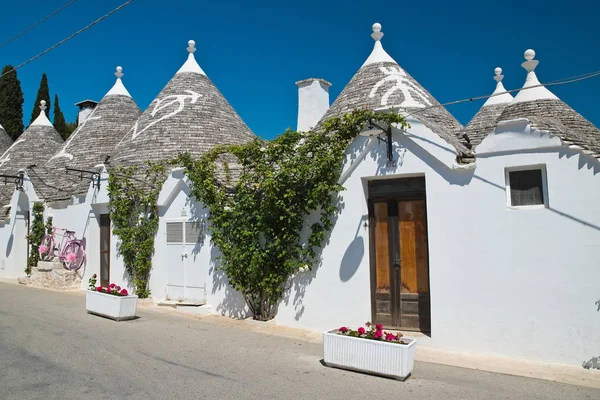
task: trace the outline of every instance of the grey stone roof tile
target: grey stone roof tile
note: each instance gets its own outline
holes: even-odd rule
[[[69,138],[60,151],[56,154],[45,164],[44,169],[39,168],[35,171],[38,179],[36,188],[42,192],[46,200],[59,200],[68,199],[72,196],[86,194],[91,180],[80,178],[80,174],[73,172],[66,174],[65,167],[87,170],[94,170],[95,166],[104,163],[106,157],[112,154],[116,146],[141,115],[141,111],[132,98],[124,95],[106,95],[98,104],[91,114]]]
[[[64,142],[53,126],[43,125],[30,125],[25,131],[2,156],[0,159],[0,174],[13,175],[17,175],[20,169],[25,169],[33,165],[44,165],[50,157],[58,151]],[[15,188],[14,183],[9,181],[5,186],[1,180],[0,185],[0,207],[9,204]]]
[[[396,63],[385,61],[368,64],[359,69],[334,102],[322,119],[323,121],[333,116],[345,114],[355,109],[364,108],[369,108],[374,110],[388,108],[400,109],[417,118],[426,126],[456,148],[459,153],[468,153],[468,150],[459,139],[462,134],[463,126],[422,86],[409,74]]]
[[[0,126],[0,154],[2,154],[13,144],[13,140],[3,128],[4,127]]]
[[[600,130],[586,119],[561,100],[557,99],[537,99],[537,100],[518,102],[510,104],[504,109],[497,121],[502,121],[520,118],[527,118],[535,128],[545,130],[561,138],[566,144],[578,146],[595,157],[600,157]]]
[[[149,106],[115,149],[113,165],[134,164],[140,165],[148,161],[160,161],[169,159],[181,153],[188,152],[197,157],[202,155],[216,144],[240,144],[252,140],[255,136],[206,75],[194,72],[178,72]]]

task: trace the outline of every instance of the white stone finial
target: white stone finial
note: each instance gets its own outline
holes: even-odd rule
[[[535,56],[536,53],[535,52],[533,49],[529,49],[524,52],[524,58],[528,61],[532,60]]]
[[[380,41],[381,39],[384,35],[381,31],[381,24],[376,22],[372,26],[373,34],[372,32],[371,36],[375,41]]]
[[[521,64],[523,68],[527,70],[529,72],[533,72],[539,63],[539,61],[534,59],[536,52],[532,49],[527,49],[524,54],[524,58],[528,61],[526,61]]]
[[[494,71],[495,74],[494,79],[497,82],[501,82],[504,77],[504,75],[502,75],[502,68],[498,67],[496,67]]]
[[[195,45],[195,41],[193,40],[189,40],[188,43],[187,51],[191,54],[193,54],[196,50]]]
[[[124,75],[123,71],[122,73],[123,68],[121,66],[117,66],[116,69],[116,71],[114,75],[119,79],[121,79]]]
[[[48,108],[46,106],[46,102],[45,100],[41,100],[40,105],[40,110],[44,111]]]

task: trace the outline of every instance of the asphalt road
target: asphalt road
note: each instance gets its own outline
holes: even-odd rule
[[[218,324],[180,315],[138,308],[139,319],[130,321],[116,322],[85,313],[84,296],[34,289],[0,282],[0,399],[303,399],[486,399],[600,399],[600,390],[579,387],[545,381],[417,362],[411,378],[404,382],[324,367],[321,362],[321,345],[251,332],[241,327]]]

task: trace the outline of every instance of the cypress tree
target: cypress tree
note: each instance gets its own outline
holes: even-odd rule
[[[44,72],[40,82],[40,86],[38,90],[31,117],[30,124],[38,117],[41,111],[39,107],[41,100],[45,100],[48,112],[49,114],[51,107],[49,89],[47,76]]]
[[[61,136],[64,140],[70,135],[69,128],[66,122],[63,114],[60,108],[58,96],[59,95],[55,94],[54,107],[54,117],[53,124],[56,130]]]
[[[22,134],[24,129],[23,118],[23,94],[20,83],[17,77],[17,73],[11,65],[6,65],[2,70],[0,77],[0,123],[14,141]]]

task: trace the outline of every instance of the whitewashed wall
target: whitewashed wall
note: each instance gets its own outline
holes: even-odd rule
[[[27,234],[27,219],[31,204],[26,194],[22,192],[14,191],[11,200],[11,209],[8,217],[0,227],[0,242],[2,250],[0,254],[0,277],[9,278],[17,278],[25,275],[25,271],[28,255],[28,248],[26,236]]]
[[[429,241],[432,338],[421,342],[426,345],[447,349],[577,365],[598,356],[600,339],[600,312],[595,302],[600,300],[600,261],[600,213],[597,208],[600,192],[599,162],[566,148],[534,148],[513,154],[493,153],[479,159],[475,170],[453,171],[405,137],[395,135],[400,162],[393,172],[383,167],[385,146],[376,147],[356,168],[345,183],[344,207],[331,234],[330,243],[323,251],[323,262],[319,268],[295,279],[287,299],[279,309],[278,324],[323,330],[345,325],[356,326],[371,319],[370,276],[368,228],[363,227],[367,213],[365,180],[391,174],[395,177],[424,175],[426,180]],[[548,178],[549,209],[509,210],[505,188],[505,167],[545,164]],[[366,139],[357,138],[350,149],[363,148]]]
[[[82,197],[68,202],[47,204],[46,216],[52,216],[53,220],[53,225],[59,228],[75,231],[75,236],[83,241],[86,253],[86,261],[79,271],[83,274],[82,279],[81,288],[84,289],[88,287],[88,280],[94,273],[99,274],[100,249],[99,222],[99,214],[90,205],[89,197]]]

